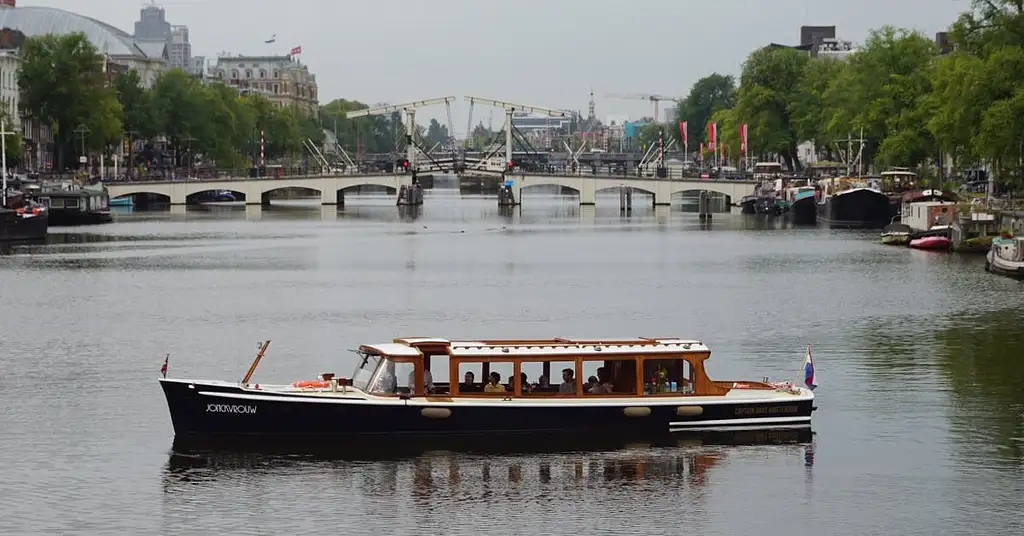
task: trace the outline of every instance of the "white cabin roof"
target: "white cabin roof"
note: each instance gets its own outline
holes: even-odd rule
[[[397,339],[408,344],[434,344],[447,345],[451,342],[449,340],[441,338],[429,337],[405,337]]]
[[[498,346],[452,347],[450,352],[453,357],[529,356],[540,355],[616,355],[669,354],[685,352],[706,352],[710,350],[704,345],[695,341],[665,341],[668,343],[630,345],[598,344],[577,345],[573,344],[556,345],[520,346],[502,345]]]
[[[422,357],[422,353],[417,348],[399,343],[380,343],[378,344],[372,344],[362,345],[362,348],[374,351],[382,355],[400,357]]]

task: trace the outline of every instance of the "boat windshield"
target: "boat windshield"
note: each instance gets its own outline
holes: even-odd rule
[[[360,360],[352,376],[352,382],[353,386],[365,391],[369,382],[378,366],[381,358],[377,355],[356,351],[359,356]]]

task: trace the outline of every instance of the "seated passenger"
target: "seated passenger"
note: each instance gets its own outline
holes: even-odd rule
[[[525,372],[521,372],[520,376],[520,380],[522,392],[528,392],[532,390],[530,385],[528,381],[528,377]]]
[[[568,367],[562,370],[563,381],[559,387],[559,393],[576,393],[576,382],[574,378],[574,371]]]
[[[434,385],[432,379],[432,375],[429,369],[424,369],[424,393],[432,393],[434,389]],[[415,370],[409,372],[408,384],[411,390],[415,384]]]
[[[464,376],[464,381],[459,387],[460,392],[475,392],[479,390],[475,382],[475,374],[471,371],[467,371]]]
[[[585,393],[591,393],[593,389],[595,389],[598,384],[597,376],[590,376],[587,381],[583,388]]]
[[[505,387],[500,383],[501,377],[499,373],[495,372],[491,372],[489,376],[489,382],[484,388],[484,393],[502,393],[506,392]]]
[[[608,370],[604,367],[597,368],[597,376],[595,384],[590,389],[589,393],[594,394],[609,394],[613,392],[613,385]]]

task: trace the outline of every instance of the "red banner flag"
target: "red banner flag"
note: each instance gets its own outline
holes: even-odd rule
[[[688,144],[688,126],[687,121],[680,121],[679,124],[680,131],[682,140],[684,144]]]
[[[168,367],[169,354],[165,355],[165,360],[162,365],[160,371],[163,377],[166,378]]]
[[[717,123],[708,123],[708,146],[711,151],[715,151],[717,144]]]
[[[291,55],[297,55],[302,53],[302,47],[300,46],[296,46],[291,49],[290,54]]]
[[[742,124],[740,129],[741,139],[741,145],[740,149],[741,153],[746,154],[748,145],[748,124]]]

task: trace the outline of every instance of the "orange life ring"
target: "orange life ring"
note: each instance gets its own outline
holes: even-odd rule
[[[290,384],[294,387],[299,388],[325,388],[330,386],[330,382],[326,381],[318,380],[307,380],[303,381],[297,381]]]

